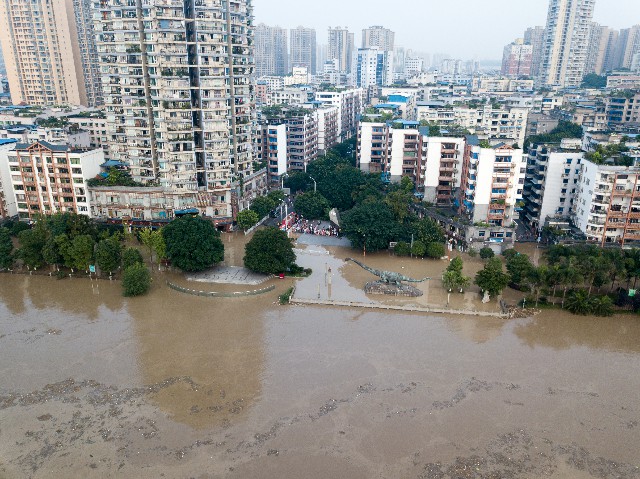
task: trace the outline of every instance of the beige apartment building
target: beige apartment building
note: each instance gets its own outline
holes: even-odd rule
[[[46,105],[88,105],[87,93],[85,85],[73,0],[35,0],[31,1],[17,0],[0,0],[0,38],[13,104]]]

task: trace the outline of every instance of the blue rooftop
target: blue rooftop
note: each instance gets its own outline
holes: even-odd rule
[[[15,139],[0,139],[0,145],[3,145],[15,143],[19,142]]]
[[[400,105],[387,103],[383,103],[381,104],[377,104],[375,107],[375,108],[380,109],[398,109]]]

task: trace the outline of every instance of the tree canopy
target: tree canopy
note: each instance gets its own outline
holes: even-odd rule
[[[273,227],[269,227],[255,232],[252,238],[247,244],[245,248],[244,265],[249,269],[256,272],[267,274],[277,274],[287,272],[295,263],[296,258],[293,248],[292,242],[285,232]]]
[[[199,217],[188,216],[174,220],[162,229],[163,234],[166,244],[166,254],[172,264],[184,271],[193,272],[202,271],[224,260],[224,245],[220,239],[220,235],[212,223]]]
[[[397,227],[393,213],[385,203],[364,202],[342,215],[342,230],[344,234],[351,242],[354,247],[361,249],[365,247],[369,251],[376,251],[388,248],[390,242],[395,240],[397,235]]]
[[[324,220],[328,218],[328,214],[330,209],[330,205],[328,201],[321,193],[310,191],[309,192],[303,193],[297,196],[295,200],[295,209],[297,213],[307,219],[318,220]]]
[[[487,292],[492,296],[496,296],[500,294],[509,283],[509,277],[503,270],[503,266],[501,260],[495,257],[488,260],[483,269],[476,274],[475,280],[475,284],[479,286],[481,290]]]

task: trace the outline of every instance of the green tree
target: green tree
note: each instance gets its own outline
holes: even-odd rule
[[[446,253],[446,247],[441,243],[437,243],[433,242],[427,244],[426,254],[429,258],[436,259],[440,259],[444,257]]]
[[[416,238],[424,243],[444,243],[445,239],[445,235],[443,230],[436,221],[428,217],[426,217],[421,219],[414,221],[412,225],[412,231],[415,235]]]
[[[511,282],[517,285],[523,285],[526,280],[529,276],[534,267],[527,255],[519,254],[512,255],[507,259],[506,268],[511,278]]]
[[[122,255],[122,266],[125,270],[131,266],[138,264],[144,264],[144,260],[139,250],[132,247],[130,247],[125,249]]]
[[[6,269],[10,268],[13,264],[14,260],[13,251],[14,248],[9,229],[2,227],[0,230],[0,269]]]
[[[366,246],[366,250],[372,252],[388,248],[389,243],[395,239],[397,233],[393,214],[385,203],[365,202],[355,207],[342,215],[342,230],[344,234],[350,241],[354,248],[362,249]]]
[[[114,273],[120,267],[122,260],[122,246],[120,242],[117,238],[110,237],[102,240],[97,244],[95,254],[97,266],[99,267],[102,272]]]
[[[153,232],[152,237],[152,248],[154,252],[159,263],[167,258],[166,247],[166,242],[161,228]]]
[[[475,279],[475,284],[479,286],[483,292],[487,292],[492,296],[496,296],[500,294],[508,284],[509,280],[509,276],[503,271],[502,263],[499,258],[490,258],[487,262],[482,270],[477,273]]]
[[[463,275],[463,262],[461,257],[455,257],[449,264],[442,278],[443,286],[448,290],[458,289],[462,293],[464,289],[470,285],[470,278]]]
[[[153,230],[150,228],[143,228],[138,231],[138,236],[143,245],[148,249],[151,263],[153,264]]]
[[[43,251],[49,236],[49,231],[44,221],[38,221],[34,227],[30,229],[21,231],[18,236],[20,245],[17,253],[19,258],[30,268],[37,268],[42,267],[45,263]]]
[[[262,196],[254,199],[250,206],[250,210],[254,211],[259,217],[261,219],[269,215],[269,213],[278,205],[273,199],[266,196]]]
[[[73,268],[77,269],[78,271],[83,270],[87,271],[94,258],[94,251],[95,243],[92,237],[88,235],[75,236],[71,242],[70,255],[72,259]]]
[[[602,296],[600,297],[596,297],[591,299],[591,308],[594,315],[602,317],[608,317],[614,315],[614,304],[612,300],[607,296]]]
[[[582,82],[582,88],[592,88],[596,89],[605,88],[607,84],[607,77],[598,75],[594,73],[585,75]]]
[[[145,265],[140,263],[136,263],[125,269],[123,274],[122,281],[123,295],[127,297],[132,297],[146,294],[150,288],[151,282],[151,274]]]
[[[285,187],[289,188],[293,194],[294,193],[305,192],[313,188],[313,182],[310,177],[306,172],[295,172],[290,174],[286,178],[284,182]]]
[[[224,245],[220,239],[220,235],[211,222],[198,217],[185,217],[175,220],[162,229],[166,247],[167,256],[172,264],[184,271],[193,272],[202,271],[224,260]]]
[[[328,218],[328,214],[330,209],[330,205],[328,201],[321,193],[311,191],[309,192],[298,195],[295,200],[295,211],[300,215],[307,219],[321,219],[323,220]]]
[[[493,258],[495,255],[494,251],[490,248],[488,247],[484,247],[479,251],[480,258],[485,260]]]
[[[581,289],[572,292],[566,299],[564,307],[573,314],[586,316],[592,313],[593,309],[591,300],[587,291],[583,289]]]
[[[419,240],[415,240],[412,247],[411,248],[411,254],[417,257],[424,257],[426,254],[427,250],[427,246],[423,241]]]
[[[249,269],[256,272],[267,274],[277,274],[287,272],[295,263],[296,258],[293,248],[292,242],[285,232],[273,227],[258,230],[247,244],[245,248],[244,265]]]
[[[257,224],[260,220],[259,216],[255,211],[249,210],[244,210],[239,212],[237,216],[237,223],[238,227],[245,231],[250,229]]]

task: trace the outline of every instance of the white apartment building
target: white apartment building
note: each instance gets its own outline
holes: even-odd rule
[[[474,77],[472,84],[472,92],[477,93],[498,93],[521,92],[530,92],[534,90],[534,80],[504,78],[486,77]],[[519,68],[519,66],[507,65],[507,68]]]
[[[338,143],[339,133],[339,108],[335,106],[324,105],[318,106],[314,105],[314,112],[317,121],[318,137],[318,154],[320,155],[324,154]],[[306,107],[308,105],[302,105]]]
[[[393,67],[392,52],[381,50],[377,47],[359,49],[355,52],[352,62],[353,67],[352,76],[354,85],[365,90],[371,87],[389,85],[393,83]]]
[[[523,198],[525,203],[522,219],[527,223],[532,230],[541,231],[548,219],[558,219],[565,220],[569,218],[576,194],[581,170],[581,165],[584,160],[584,153],[578,149],[568,150],[555,145],[536,145],[530,149],[527,162],[527,174]]]
[[[86,3],[76,2],[74,12],[74,2],[62,0],[37,0],[29,1],[7,0],[0,2],[0,40],[13,104],[46,105],[88,105],[97,101],[99,97],[92,92],[91,101],[87,98],[87,87],[85,79],[92,89],[98,79],[94,75],[88,63],[84,72],[83,61],[90,59],[84,53],[94,48],[94,36],[84,35],[87,18],[85,9]],[[79,36],[78,21],[84,22],[81,27]],[[76,13],[82,18],[76,20]],[[90,60],[95,62],[95,56]]]
[[[543,85],[578,86],[582,83],[585,71],[589,44],[590,30],[595,0],[550,0],[543,47],[542,62],[539,83]]]
[[[587,236],[587,240],[596,242],[602,245],[609,244],[632,245],[637,246],[640,242],[640,169],[636,167],[629,167],[609,165],[598,165],[584,159],[581,171],[576,199],[571,216],[574,224]]]
[[[517,216],[518,203],[522,200],[526,173],[526,160],[522,150],[513,148],[509,145],[503,145],[490,148],[481,147],[477,138],[468,137],[462,169],[461,196],[460,205],[461,209],[473,223],[486,223],[494,226],[509,227]]]
[[[460,167],[464,152],[465,138],[429,137],[427,128],[419,128],[419,123],[414,121],[397,120],[389,123],[373,123],[363,122],[359,124],[357,155],[358,167],[365,173],[384,173],[392,181],[398,182],[404,176],[411,178],[419,192],[423,195],[425,201],[441,205],[453,205],[455,191],[460,185]]]
[[[123,3],[119,0],[102,0],[96,7],[99,60],[103,80],[111,159],[128,164],[133,178],[148,185],[197,193],[199,210],[221,224],[226,224],[238,213],[237,189],[242,179],[252,175],[252,123],[255,116],[252,81],[253,71],[253,45],[252,8],[250,0],[223,3],[216,0],[151,0],[143,5],[135,2]]]
[[[262,143],[261,147],[262,153],[262,157],[267,163],[267,173],[270,181],[278,181],[288,171],[287,156],[287,125],[283,123],[281,124],[269,124],[263,125],[262,132]]]
[[[65,145],[53,145],[46,142],[37,142],[32,144],[23,143],[16,144],[14,149],[6,153],[6,162],[9,168],[8,175],[4,168],[0,169],[7,203],[15,202],[18,216],[23,219],[32,219],[41,214],[51,214],[69,212],[91,216],[89,197],[86,182],[100,173],[100,166],[104,161],[103,149],[81,149]]]
[[[404,61],[404,67],[403,71],[405,79],[412,78],[419,74],[423,72],[424,66],[424,58],[417,58],[407,57]]]
[[[523,148],[525,138],[528,114],[528,108],[521,108],[495,109],[490,105],[475,109],[467,107],[445,107],[429,102],[417,102],[416,109],[416,121],[434,122],[443,127],[458,125],[468,130],[473,134],[482,134],[487,136],[492,140],[511,144],[516,143]]]
[[[8,162],[8,153],[13,150],[18,142],[13,139],[0,139],[0,219],[17,215],[17,204],[12,190],[10,178],[11,178],[11,174]],[[9,189],[5,190],[5,185]]]
[[[363,111],[364,105],[364,90],[360,88],[351,88],[332,91],[320,91],[315,93],[315,101],[327,105],[338,107],[338,120],[339,142],[345,141],[353,136],[356,132],[359,118]]]

